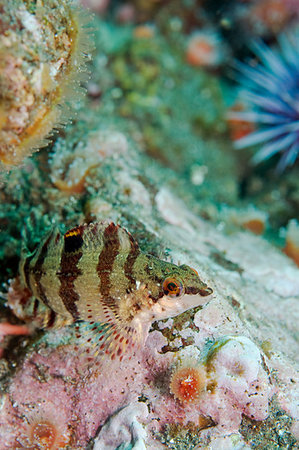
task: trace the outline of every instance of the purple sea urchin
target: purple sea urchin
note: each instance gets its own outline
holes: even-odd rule
[[[277,167],[277,171],[281,172],[288,166],[292,165],[298,156],[299,146],[299,28],[291,33],[280,35],[278,39],[280,49],[270,49],[264,42],[255,42],[252,46],[253,51],[261,62],[254,67],[243,63],[238,63],[237,67],[241,74],[240,83],[242,87],[241,96],[251,109],[246,112],[235,112],[230,114],[230,118],[242,120],[259,124],[259,129],[235,141],[235,148],[241,149],[258,144],[262,145],[260,149],[254,156],[252,160],[256,164],[271,157],[280,152],[282,155]]]

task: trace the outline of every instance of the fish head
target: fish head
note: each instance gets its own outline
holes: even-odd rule
[[[152,302],[147,314],[151,315],[151,320],[158,320],[176,316],[189,309],[206,303],[206,297],[212,294],[212,288],[202,281],[196,270],[186,265],[177,266],[177,265],[162,261],[158,261],[159,267],[156,267],[154,280],[150,281],[147,287]],[[153,261],[151,263],[153,267]]]

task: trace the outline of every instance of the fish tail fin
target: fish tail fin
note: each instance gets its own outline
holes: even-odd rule
[[[69,320],[56,313],[49,307],[34,297],[32,295],[28,288],[23,286],[19,277],[11,280],[6,296],[7,305],[12,311],[16,317],[28,323],[34,328],[45,329],[43,328],[52,329],[56,329],[66,325],[71,324]]]

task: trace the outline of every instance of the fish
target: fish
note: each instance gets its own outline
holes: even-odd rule
[[[189,309],[204,303],[213,290],[199,276],[196,270],[186,265],[177,265],[142,252],[137,242],[126,229],[112,222],[96,222],[77,226],[63,234],[56,227],[51,231],[34,251],[21,258],[19,269],[21,284],[28,293],[28,301],[23,301],[23,306],[27,312],[21,317],[38,321],[40,328],[57,328],[72,324],[85,324],[85,344],[94,349],[94,354],[107,353],[113,360],[117,357],[122,359],[128,349],[143,345],[153,322],[159,320],[176,316]],[[77,339],[82,339],[81,326],[77,326]]]

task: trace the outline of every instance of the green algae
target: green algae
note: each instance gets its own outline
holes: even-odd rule
[[[156,433],[155,435],[161,442],[167,446],[167,448],[175,450],[179,449],[184,450],[190,450],[200,444],[205,445],[208,443],[208,439],[201,437],[200,432],[204,429],[209,428],[215,426],[215,424],[210,418],[206,418],[201,426],[196,426],[195,424],[191,423],[184,426],[177,423],[165,425],[161,433]]]
[[[134,121],[142,133],[143,145],[149,155],[159,160],[165,165],[174,169],[181,177],[190,178],[190,168],[195,164],[211,166],[214,172],[208,173],[207,182],[198,188],[194,186],[194,190],[202,198],[213,188],[216,200],[228,202],[235,198],[237,192],[230,177],[224,180],[224,166],[227,174],[234,172],[233,159],[229,154],[229,149],[222,87],[217,76],[200,69],[188,66],[185,61],[185,51],[186,39],[180,30],[171,34],[163,33],[156,27],[152,27],[152,36],[147,38],[139,38],[135,36],[131,26],[116,28],[113,24],[100,23],[97,32],[98,52],[110,54],[105,64],[103,77],[107,84],[110,73],[110,83],[101,101],[107,104],[111,103],[111,107],[117,115]],[[121,40],[120,36],[124,33],[124,27],[128,32],[121,48],[117,43]],[[109,43],[105,49],[107,31],[111,26]],[[222,182],[227,184],[226,189],[217,182],[220,176]],[[223,191],[227,192],[224,199]]]
[[[203,198],[213,185],[214,200],[224,200],[223,191],[230,192],[230,199],[235,198],[236,192],[230,175],[218,185],[213,181],[220,179],[220,169],[223,173],[223,154],[221,164],[217,162],[220,157],[222,142],[226,134],[221,88],[218,77],[186,65],[184,59],[185,38],[180,30],[164,33],[157,27],[153,27],[153,37],[145,39],[135,37],[132,26],[121,26],[98,19],[95,32],[97,51],[92,70],[94,81],[100,83],[103,93],[100,104],[90,108],[90,101],[79,111],[75,124],[68,126],[54,145],[54,151],[62,152],[84,138],[86,131],[112,123],[114,127],[124,129],[127,135],[142,133],[141,145],[150,156],[173,168],[161,167],[145,155],[139,155],[139,164],[143,172],[142,183],[146,186],[153,201],[156,191],[157,181],[162,184],[167,178],[175,186],[177,191],[190,202],[190,208],[196,207],[195,198]],[[29,228],[27,235],[30,235],[28,248],[33,247],[55,222],[66,228],[82,221],[82,212],[90,200],[100,192],[104,200],[113,198],[113,208],[121,208],[124,225],[140,231],[141,243],[146,249],[161,254],[162,242],[158,243],[158,250],[147,244],[153,237],[140,221],[136,223],[137,211],[132,214],[130,209],[120,206],[126,203],[126,196],[112,191],[111,182],[121,168],[108,161],[98,168],[92,170],[87,179],[85,192],[74,197],[65,196],[54,187],[49,176],[51,172],[51,157],[47,161],[47,148],[31,159],[29,171],[24,168],[17,169],[9,179],[5,177],[1,197],[0,226],[2,230],[0,246],[1,283],[16,274],[20,252],[23,228]],[[213,172],[208,173],[206,182],[201,186],[190,185],[190,168],[194,165],[213,165]],[[232,160],[230,156],[226,160],[227,174],[232,172]],[[33,213],[35,218],[32,225],[28,224]],[[160,26],[162,30],[165,23],[162,19]]]
[[[280,409],[274,396],[271,402],[269,417],[263,421],[255,421],[244,415],[241,423],[240,432],[251,448],[258,450],[277,450],[281,449],[290,450],[298,448],[296,439],[290,430],[293,423],[294,422],[292,418],[288,416],[286,412]]]
[[[162,349],[162,353],[173,352],[177,352],[182,348],[172,343],[179,337],[181,339],[183,347],[194,344],[194,338],[191,336],[184,338],[180,336],[179,332],[187,327],[192,330],[198,331],[198,327],[194,323],[194,317],[196,313],[202,309],[202,306],[198,306],[198,307],[190,309],[186,311],[178,316],[172,318],[172,325],[168,326],[164,328],[160,329],[158,322],[154,322],[152,325],[152,329],[158,331],[166,338],[168,342]],[[168,319],[160,322],[167,322]]]

